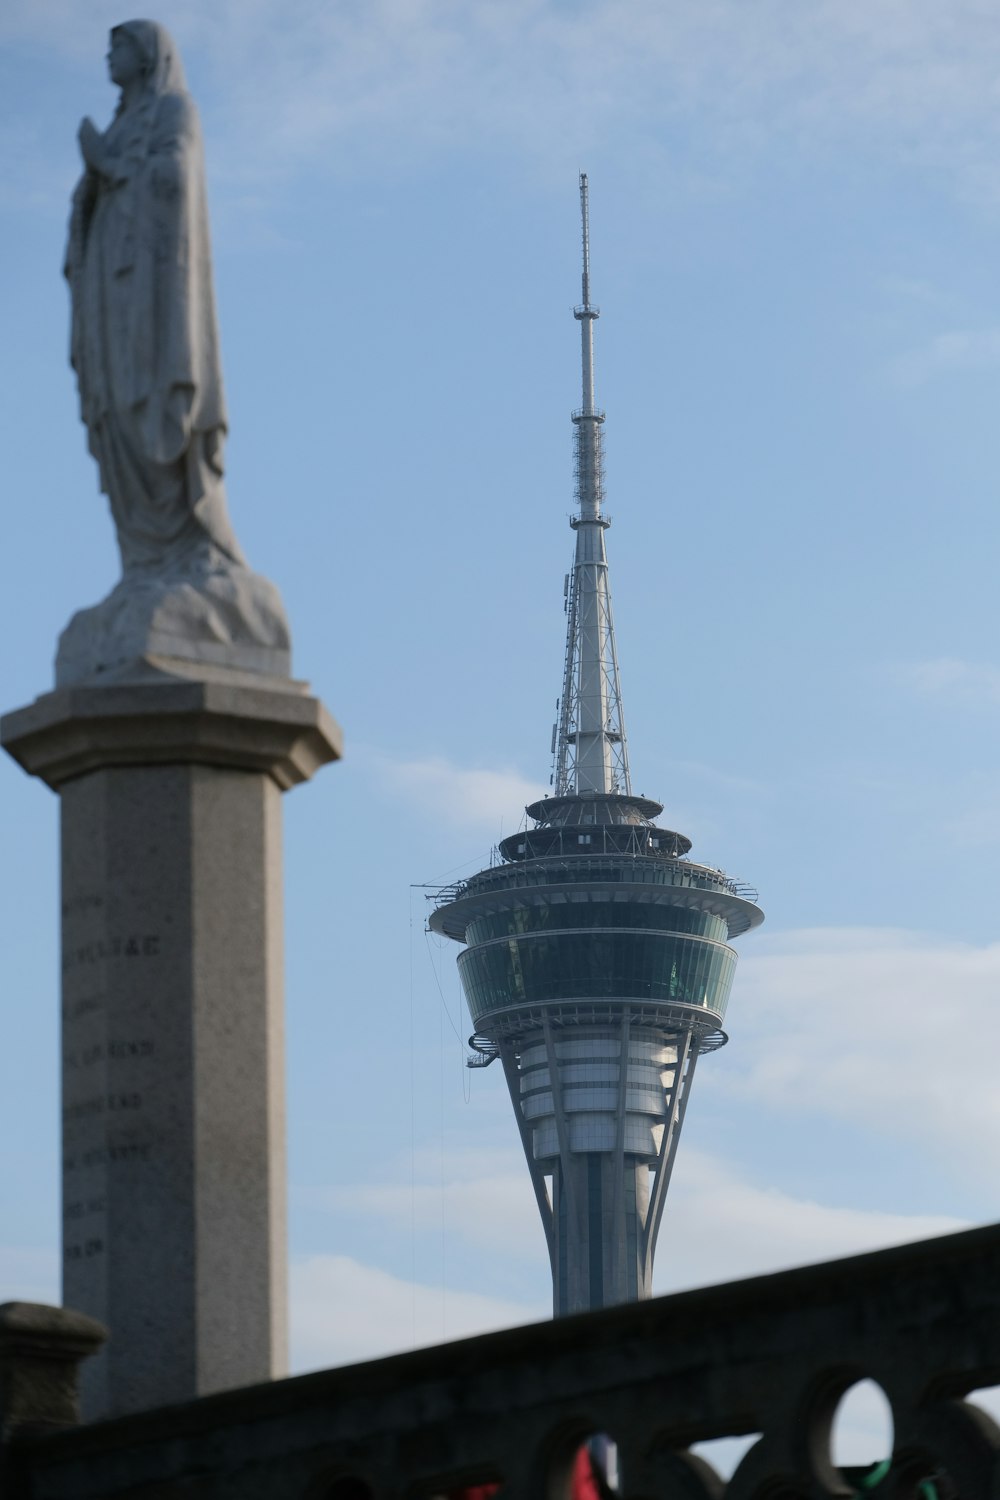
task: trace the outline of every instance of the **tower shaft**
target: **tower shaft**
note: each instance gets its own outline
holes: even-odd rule
[[[698,1053],[688,1029],[680,1041],[666,1042],[658,1029],[634,1027],[627,1009],[611,1025],[554,1033],[551,1023],[542,1025],[540,1038],[518,1048],[510,1040],[500,1044],[500,1053],[546,1235],[552,1268],[554,1313],[559,1316],[650,1297],[653,1251]]]

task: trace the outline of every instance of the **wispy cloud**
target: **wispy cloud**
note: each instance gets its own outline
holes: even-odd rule
[[[1000,943],[981,946],[935,939],[907,931],[846,928],[762,936],[754,950],[742,957],[740,971],[740,1046],[746,1072],[728,1086],[772,1110],[850,1121],[851,1126],[903,1141],[977,1181],[1000,1166],[1000,1098],[995,1085],[994,1047],[997,995],[1000,990]]]
[[[473,1250],[541,1263],[546,1260],[545,1244],[526,1165],[519,1148],[513,1144],[509,1152],[455,1151],[415,1159],[415,1182],[388,1181],[313,1192],[312,1198],[340,1214],[372,1218],[408,1233],[412,1222],[420,1233],[440,1234],[443,1230]],[[513,1118],[510,1135],[516,1140]]]
[[[945,831],[959,848],[980,849],[1000,844],[1000,777],[992,777],[979,781],[979,792],[965,809],[946,818],[944,822]]]
[[[564,168],[566,160],[625,131],[637,143],[652,141],[697,116],[700,140],[721,165],[748,157],[777,136],[795,153],[852,137],[867,148],[951,169],[971,196],[997,197],[996,77],[1000,63],[1000,15],[977,0],[795,0],[675,0],[595,0],[572,7],[555,0],[420,0],[305,0],[291,12],[274,0],[220,0],[208,7],[190,0],[164,0],[158,12],[211,79],[228,170],[257,178],[306,161],[341,173],[370,166],[375,156],[398,165],[436,151],[491,143]],[[0,40],[41,45],[100,67],[100,33],[121,11],[105,0],[82,7],[70,0],[8,0],[0,20]]]
[[[985,328],[948,331],[937,335],[923,346],[897,356],[889,367],[890,378],[897,385],[911,387],[923,384],[933,379],[968,370],[980,371],[1000,364],[1000,328]]]
[[[684,1144],[680,1150],[668,1200],[662,1244],[656,1265],[655,1290],[667,1292],[825,1260],[907,1242],[968,1227],[962,1221],[944,1216],[878,1212],[822,1201],[822,1183],[817,1181],[815,1198],[803,1199],[766,1185],[766,1163],[762,1163],[755,1182],[739,1176],[721,1160]]]
[[[525,805],[544,796],[546,789],[524,777],[514,769],[471,769],[460,767],[442,757],[430,757],[406,761],[380,757],[377,763],[378,773],[386,786],[411,804],[421,806],[428,815],[462,826],[484,826],[496,833],[501,824],[511,833],[522,819]]]
[[[951,700],[960,699],[966,702],[989,706],[1000,703],[1000,668],[990,663],[971,662],[958,658],[941,657],[904,665],[897,669],[898,677],[904,685],[924,696]]]
[[[658,1294],[908,1242],[966,1227],[962,1221],[941,1216],[873,1212],[801,1198],[743,1179],[712,1155],[684,1148],[677,1163],[655,1283]],[[296,1261],[291,1272],[293,1368],[303,1370],[373,1357],[457,1337],[548,1318],[548,1303],[497,1299],[405,1279],[344,1256],[314,1256]],[[491,1258],[522,1254],[525,1241],[545,1255],[521,1153],[511,1152],[450,1152],[444,1189],[426,1182],[435,1154],[417,1155],[417,1228],[459,1239],[475,1249],[483,1283],[489,1282]],[[861,1463],[884,1457],[891,1445],[884,1397],[865,1382],[838,1411],[833,1438],[838,1463]],[[373,1188],[363,1187],[337,1195],[337,1210],[367,1214],[398,1230],[411,1211],[408,1184]],[[700,1445],[699,1450],[728,1476],[747,1446],[739,1441]]]
[[[967,1227],[963,1221],[945,1216],[875,1211],[824,1201],[821,1181],[810,1198],[799,1197],[767,1184],[767,1163],[750,1180],[712,1154],[697,1150],[687,1141],[681,1149],[670,1192],[663,1246],[657,1263],[656,1290],[666,1292],[713,1283],[902,1243]],[[341,1216],[367,1217],[404,1235],[414,1224],[417,1234],[437,1240],[446,1231],[450,1243],[466,1245],[487,1274],[491,1257],[509,1258],[545,1264],[544,1242],[528,1177],[512,1121],[510,1148],[485,1154],[463,1150],[417,1155],[413,1177],[401,1173],[379,1184],[313,1192],[314,1206],[324,1204]]]
[[[882,278],[881,285],[883,290],[903,302],[925,306],[943,305],[951,302],[952,295],[925,279],[901,274],[891,274]]]
[[[292,1262],[290,1320],[293,1371],[297,1373],[370,1358],[535,1321],[548,1316],[550,1308],[410,1281],[345,1256],[319,1254]]]

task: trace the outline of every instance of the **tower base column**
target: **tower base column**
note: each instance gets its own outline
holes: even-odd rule
[[[568,1160],[552,1161],[555,1236],[554,1313],[556,1317],[650,1298],[651,1294],[651,1267],[643,1265],[643,1238],[649,1199],[649,1166],[632,1155],[596,1151],[571,1153]],[[574,1222],[574,1212],[586,1226],[582,1234]]]

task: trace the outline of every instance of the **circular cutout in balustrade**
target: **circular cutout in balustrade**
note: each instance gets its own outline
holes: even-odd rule
[[[883,1389],[872,1379],[862,1379],[851,1385],[841,1396],[833,1416],[830,1431],[830,1462],[856,1491],[863,1494],[873,1489],[888,1471],[893,1449],[894,1437],[891,1407]]]

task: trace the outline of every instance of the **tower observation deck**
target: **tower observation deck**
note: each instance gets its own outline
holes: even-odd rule
[[[726,1043],[723,1024],[737,956],[728,942],[763,921],[754,890],[689,857],[690,839],[658,825],[662,805],[631,790],[605,544],[603,414],[594,403],[594,324],[600,312],[590,301],[588,177],[580,175],[583,246],[582,304],[575,309],[582,342],[582,406],[574,413],[576,474],[575,559],[566,587],[567,639],[562,689],[553,734],[553,794],[526,808],[531,825],[499,843],[500,862],[438,893],[430,928],[465,945],[457,960],[473,1026],[471,1066],[499,1060],[504,1068],[553,1266],[554,1312],[559,1315],[650,1297],[655,1244],[697,1060]]]

